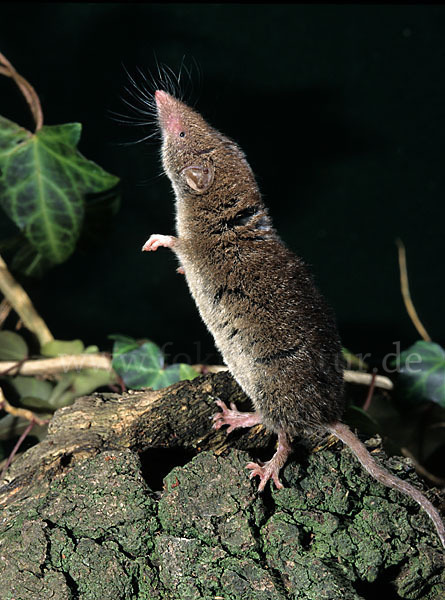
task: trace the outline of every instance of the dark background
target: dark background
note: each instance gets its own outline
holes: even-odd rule
[[[443,152],[445,136],[444,84],[445,6],[256,5],[36,4],[9,3],[1,5],[0,50],[34,86],[41,97],[46,125],[77,121],[83,124],[80,152],[122,179],[122,205],[109,231],[100,234],[96,247],[82,246],[68,262],[50,271],[40,282],[24,282],[36,305],[55,336],[64,339],[78,338],[106,349],[112,346],[106,335],[117,332],[165,344],[169,361],[188,360],[192,362],[216,360],[213,342],[199,318],[182,277],[175,273],[176,261],[166,249],[153,254],[140,253],[141,246],[151,233],[174,233],[173,197],[167,177],[160,177],[158,144],[122,144],[142,137],[150,131],[115,123],[109,111],[132,114],[122,99],[128,80],[123,65],[141,82],[135,68],[156,71],[156,59],[177,71],[183,58],[193,67],[191,100],[211,124],[239,142],[257,176],[275,225],[287,244],[311,264],[319,285],[336,311],[344,344],[355,352],[372,352],[371,362],[394,350],[395,341],[405,347],[419,338],[408,317],[401,300],[395,238],[400,236],[406,244],[412,296],[423,323],[437,343],[445,343],[442,264],[445,245],[443,231],[445,221]],[[31,128],[27,106],[10,80],[0,77],[0,114]],[[0,215],[0,229],[7,229],[6,216]]]

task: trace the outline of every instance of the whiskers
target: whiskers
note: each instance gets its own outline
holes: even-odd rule
[[[200,69],[194,59],[191,67],[186,65],[184,55],[177,73],[169,66],[158,62],[155,56],[156,71],[143,70],[137,66],[134,76],[122,65],[128,79],[128,83],[124,88],[124,94],[120,97],[128,112],[108,111],[113,120],[126,126],[143,128],[149,132],[137,139],[129,142],[122,142],[121,145],[132,145],[147,142],[159,142],[161,135],[157,117],[156,103],[154,97],[155,91],[159,89],[164,91],[186,103],[194,91],[192,72],[194,66],[198,75],[198,83],[200,83]]]

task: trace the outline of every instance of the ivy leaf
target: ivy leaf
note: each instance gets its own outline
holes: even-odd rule
[[[439,345],[433,342],[419,341],[400,354],[400,379],[408,395],[412,400],[421,401],[430,400],[445,408],[445,350]]]
[[[72,355],[81,354],[84,350],[84,343],[80,340],[65,341],[63,340],[51,340],[43,345],[40,350],[41,354],[46,357],[56,357],[66,355]]]
[[[5,330],[6,331],[0,331],[0,360],[7,361],[19,361],[25,359],[28,355],[28,350],[27,345],[23,338],[18,334],[14,332]]]
[[[167,387],[179,381],[180,381],[180,368],[179,364],[175,365],[171,365],[165,369],[159,369],[151,373],[147,382],[146,386],[156,390]]]
[[[199,374],[187,364],[176,364],[164,368],[164,357],[162,351],[157,345],[150,341],[140,344],[131,338],[116,335],[112,337],[116,340],[114,345],[112,366],[122,378],[126,386],[133,389],[139,389],[147,387],[157,390],[171,385],[183,379],[192,379]]]
[[[0,204],[28,240],[34,253],[31,267],[26,271],[38,272],[41,267],[62,263],[71,255],[78,239],[85,211],[85,195],[106,190],[117,184],[118,179],[81,155],[76,148],[81,134],[81,124],[77,123],[43,127],[34,134],[0,115]]]
[[[109,371],[94,369],[83,369],[78,372],[71,372],[61,375],[58,382],[54,388],[51,396],[48,401],[48,405],[54,410],[72,404],[75,399],[80,396],[89,394],[98,388],[113,385],[116,381],[116,373]]]
[[[51,261],[44,257],[32,246],[30,242],[23,237],[20,238],[20,247],[10,261],[12,271],[22,273],[25,275],[38,278],[43,276],[45,272],[49,270],[52,265]]]
[[[83,353],[90,354],[94,354],[99,352],[99,347],[96,345],[89,345],[91,346],[87,346],[84,350]]]
[[[115,358],[120,355],[131,351],[138,348],[141,344],[139,343],[133,338],[119,334],[112,334],[107,337],[116,341],[113,346],[113,355]]]
[[[192,380],[200,375],[194,368],[189,365],[185,363],[181,363],[179,364],[180,370],[179,374],[180,376],[180,380]]]
[[[10,379],[10,383],[21,397],[22,398],[31,397],[46,400],[50,397],[53,390],[53,385],[47,381],[38,379],[35,377],[23,376],[19,375]]]
[[[115,344],[117,350],[113,349],[113,357],[112,366],[123,379],[127,387],[135,389],[139,389],[143,387],[151,387],[154,389],[160,389],[160,387],[165,387],[160,379],[163,368],[163,356],[158,346],[152,342],[146,342],[141,345],[134,348],[132,344],[127,341],[118,340]],[[127,345],[128,351],[123,351],[123,344]]]

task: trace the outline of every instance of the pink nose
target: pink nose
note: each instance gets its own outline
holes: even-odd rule
[[[155,99],[157,104],[160,105],[167,103],[170,95],[164,91],[160,90],[155,91]]]

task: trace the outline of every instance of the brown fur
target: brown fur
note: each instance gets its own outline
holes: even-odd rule
[[[185,137],[164,135],[162,154],[164,167],[176,190],[178,239],[175,250],[185,271],[187,282],[200,312],[232,374],[251,399],[266,426],[277,432],[283,428],[291,437],[304,430],[333,422],[341,418],[343,410],[343,377],[339,338],[332,313],[326,305],[302,261],[286,248],[273,228],[251,170],[242,152],[236,144],[209,126],[198,113],[173,98],[171,110],[179,112]],[[189,165],[203,166],[210,164],[214,171],[214,182],[205,192],[198,193],[185,184],[179,173]]]

